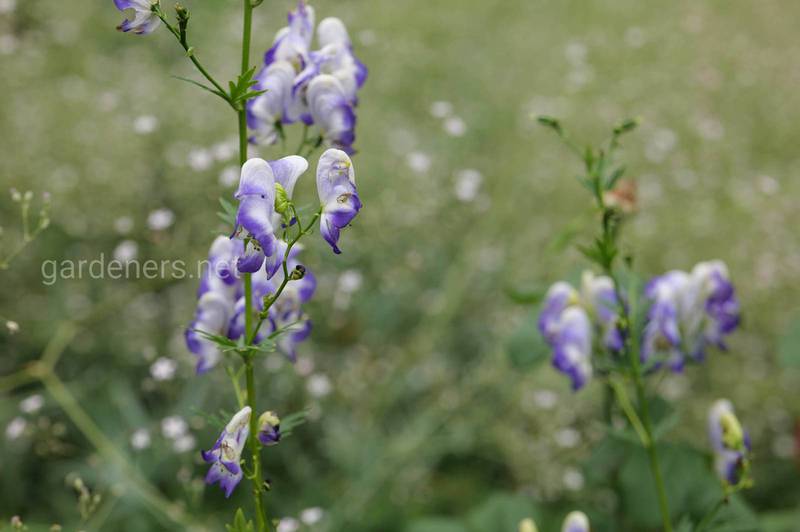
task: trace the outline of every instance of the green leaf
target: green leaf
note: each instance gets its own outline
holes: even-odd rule
[[[235,341],[223,336],[206,332],[198,329],[191,329],[192,331],[197,333],[204,337],[205,339],[209,340],[226,349],[235,349],[240,346]]]
[[[789,324],[784,334],[779,341],[778,348],[779,359],[782,366],[796,368],[800,367],[800,316],[796,316]]]
[[[290,414],[281,418],[281,433],[283,437],[291,435],[293,429],[305,423],[307,419],[310,409],[307,408],[301,411]]]
[[[179,76],[172,76],[173,78],[189,83],[198,87],[215,95],[227,100],[227,95],[216,89],[205,85],[201,83],[191,79]]]
[[[615,186],[618,180],[624,175],[625,171],[625,167],[619,167],[606,178],[605,183],[605,190],[612,190]]]
[[[229,525],[226,525],[227,532],[254,532],[254,525],[252,521],[248,521],[245,516],[243,511],[240,507],[235,514],[233,523]]]

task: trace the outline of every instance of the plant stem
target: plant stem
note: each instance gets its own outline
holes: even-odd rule
[[[723,506],[727,504],[728,500],[727,496],[722,497],[715,505],[704,517],[698,524],[694,530],[694,532],[701,532],[709,526],[712,523],[714,518]]]
[[[259,442],[257,438],[259,416],[256,400],[256,393],[252,351],[243,356],[245,368],[246,392],[246,402],[252,411],[250,419],[250,429],[248,439],[248,447],[251,453],[252,469],[253,495],[256,515],[257,531],[262,532],[269,531],[270,527],[263,502],[263,482]],[[244,74],[249,70],[252,16],[252,6],[249,0],[243,0],[243,24],[241,58],[241,73]],[[252,281],[251,274],[247,273],[243,275],[245,303],[245,340],[250,339],[253,326],[252,303]],[[238,124],[240,164],[244,164],[247,159],[248,140],[247,135],[246,108],[243,104],[238,110]]]
[[[175,37],[186,52],[189,58],[195,67],[214,87],[217,91],[212,91],[227,102],[233,107],[233,103],[225,90],[203,66],[200,62],[191,46],[189,46],[185,33],[183,34],[171,24],[170,24],[165,15],[159,8],[157,14],[166,27]]]
[[[321,215],[321,208],[315,214],[305,229],[301,227],[298,233],[288,244],[282,262],[283,278],[281,283],[275,293],[261,311],[265,316],[270,308],[278,299],[283,292],[289,281],[288,261],[291,250],[298,241],[312,229]],[[265,319],[261,317],[252,333],[248,333],[248,345],[252,345]]]

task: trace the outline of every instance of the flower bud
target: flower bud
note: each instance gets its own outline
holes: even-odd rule
[[[293,281],[302,279],[305,275],[307,269],[302,265],[298,264],[290,274],[289,279]]]
[[[276,183],[275,186],[276,193],[275,196],[275,211],[280,214],[286,214],[290,206],[290,202],[287,191],[285,189],[280,183]]]
[[[562,532],[590,532],[590,524],[587,516],[583,512],[577,511],[573,511],[567,515],[562,526]]]
[[[530,518],[526,518],[519,523],[518,532],[538,532],[538,529],[534,521]]]
[[[265,411],[259,418],[259,425],[258,440],[265,446],[271,446],[276,444],[281,440],[280,425],[280,419],[273,411]]]

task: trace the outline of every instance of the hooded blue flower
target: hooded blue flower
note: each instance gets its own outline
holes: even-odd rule
[[[307,58],[312,38],[315,18],[313,7],[306,4],[303,0],[299,0],[296,9],[288,13],[288,25],[277,32],[272,45],[265,55],[264,60],[265,65],[268,66],[278,61],[288,61],[298,72],[304,68]]]
[[[715,401],[709,411],[708,422],[709,437],[714,455],[715,469],[719,478],[723,483],[733,486],[737,485],[743,480],[746,473],[751,447],[749,435],[741,426],[736,416],[731,401],[720,399]]]
[[[349,100],[339,80],[331,75],[323,74],[316,77],[309,83],[306,97],[310,115],[326,144],[340,149],[348,153],[353,153],[352,145],[355,140],[355,133],[356,117],[352,104]]]
[[[351,42],[345,26],[339,18],[329,17],[320,22],[317,32],[320,50],[310,52],[307,64],[297,77],[293,86],[293,94],[296,94],[308,86],[311,80],[321,74],[331,75],[339,81],[350,104],[354,105],[358,102],[357,91],[363,86],[367,76],[367,70],[364,64],[354,55]]]
[[[328,149],[321,156],[318,164],[316,177],[318,194],[322,207],[322,213],[320,221],[320,228],[323,238],[329,243],[336,254],[341,252],[338,245],[341,230],[350,224],[362,207],[355,184],[355,174],[352,162],[347,154],[343,151],[335,149]]]
[[[135,17],[131,20],[125,19],[116,29],[125,32],[132,32],[135,34],[148,34],[154,31],[159,25],[161,21],[152,8],[154,3],[149,0],[114,0],[115,6],[121,11],[132,9]]]
[[[253,99],[247,101],[247,115],[248,127],[254,132],[251,143],[271,145],[278,141],[278,123],[285,121],[292,101],[292,88],[295,72],[291,64],[287,61],[277,61],[263,69],[257,76],[255,90],[265,90],[266,92]]]
[[[641,358],[645,362],[652,362],[655,368],[665,362],[675,371],[683,370],[686,360],[701,361],[709,344],[725,350],[724,337],[736,329],[739,322],[739,304],[725,265],[720,260],[696,264],[691,273],[672,271],[651,280],[645,288],[645,297],[652,302],[642,344]]]
[[[229,324],[234,312],[234,304],[239,295],[237,291],[241,290],[235,265],[242,248],[241,243],[220,235],[213,242],[209,252],[208,262],[203,272],[198,291],[198,302],[194,320],[185,332],[185,338],[188,349],[199,358],[195,369],[199,373],[203,373],[214,367],[222,356],[218,346],[198,331],[216,335],[226,336],[229,331]]]
[[[239,411],[226,426],[212,448],[208,451],[201,451],[201,455],[205,462],[211,464],[205,479],[207,484],[218,483],[225,493],[227,499],[243,477],[241,465],[241,454],[249,434],[249,422],[251,415],[251,408],[248,406]]]
[[[248,240],[247,246],[238,262],[238,271],[251,273],[256,272],[265,264],[268,277],[272,277],[279,267],[283,258],[281,251],[283,245],[274,233],[280,226],[280,216],[275,211],[275,183],[280,183],[290,196],[298,178],[308,167],[307,160],[298,156],[289,156],[276,161],[268,162],[258,158],[250,159],[243,165],[239,187],[235,196],[239,201],[234,234]]]
[[[280,424],[280,420],[274,412],[270,411],[266,411],[259,417],[259,427],[258,438],[262,445],[267,446],[276,445],[281,440]]]
[[[581,293],[565,282],[558,282],[549,289],[539,319],[539,330],[545,339],[553,349],[553,364],[556,368],[569,376],[574,390],[582,388],[592,375],[592,349],[595,337],[599,339],[604,347],[610,351],[619,351],[623,346],[623,339],[617,323],[618,319],[618,305],[612,280],[604,276],[596,276],[587,270],[582,277]]]

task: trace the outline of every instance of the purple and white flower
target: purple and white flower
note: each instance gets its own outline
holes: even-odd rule
[[[355,174],[351,159],[345,152],[337,149],[327,149],[321,157],[318,164],[316,177],[318,194],[322,207],[322,213],[320,221],[320,228],[323,238],[329,243],[336,254],[341,253],[338,244],[341,229],[350,224],[362,207],[355,184]]]
[[[238,262],[238,271],[251,273],[258,271],[264,264],[269,278],[277,271],[282,261],[285,244],[276,237],[275,232],[279,228],[281,217],[275,210],[275,183],[281,184],[290,198],[298,177],[307,170],[308,164],[304,158],[297,156],[290,156],[278,160],[269,162],[256,158],[248,160],[243,166],[239,188],[235,195],[239,202],[234,234],[245,238],[248,243]]]
[[[590,532],[590,524],[587,516],[583,512],[577,511],[573,511],[568,514],[565,519],[562,526],[562,532]]]
[[[618,326],[618,305],[612,280],[604,276],[596,276],[587,270],[582,277],[582,284],[580,293],[567,282],[557,282],[548,290],[538,324],[540,332],[553,349],[553,365],[571,378],[573,390],[577,390],[583,387],[593,374],[592,363],[592,352],[595,338],[599,339],[604,348],[613,352],[619,351],[623,346],[623,338]]]
[[[205,336],[205,334],[225,336],[228,334],[230,321],[234,311],[234,304],[238,296],[237,292],[240,288],[235,267],[236,258],[241,251],[242,244],[220,235],[213,242],[209,252],[208,263],[203,273],[198,291],[198,302],[194,320],[185,332],[185,338],[188,349],[199,358],[196,367],[197,373],[203,373],[215,366],[221,357],[221,352],[217,344]]]
[[[645,328],[641,354],[642,362],[650,362],[656,367],[665,362],[675,371],[682,370],[687,360],[702,361],[709,345],[725,350],[724,337],[736,329],[740,319],[739,304],[726,267],[721,261],[711,261],[697,264],[690,273],[679,271],[672,271],[651,280],[645,288],[645,297],[652,302]]]
[[[309,337],[312,329],[312,322],[304,311],[302,305],[311,299],[316,287],[316,279],[310,271],[306,269],[303,278],[289,283],[281,296],[270,309],[269,321],[270,325],[270,333],[281,331],[276,340],[278,349],[293,363],[297,360],[297,345]],[[293,257],[288,263],[291,272],[298,263]],[[280,271],[278,275],[283,275]]]
[[[243,472],[241,466],[241,454],[249,434],[249,423],[252,409],[248,406],[236,413],[224,429],[212,448],[208,451],[202,451],[201,455],[205,462],[211,464],[205,479],[207,484],[218,483],[225,493],[227,499],[243,477]]]
[[[259,418],[259,425],[258,440],[265,446],[271,446],[277,444],[281,440],[280,424],[280,420],[274,412],[270,411],[265,411]]]
[[[296,9],[288,13],[288,25],[277,32],[273,44],[265,54],[264,62],[267,67],[277,61],[288,61],[297,73],[305,67],[312,38],[315,18],[313,7],[306,4],[303,0],[299,0]]]
[[[334,17],[329,17],[320,22],[317,32],[320,50],[310,52],[307,64],[294,81],[293,94],[297,94],[307,87],[311,80],[321,74],[327,74],[333,76],[340,82],[349,103],[354,105],[358,102],[357,91],[363,86],[367,76],[367,68],[354,55],[350,38],[342,21]]]
[[[161,21],[153,8],[157,1],[145,0],[113,0],[117,9],[124,12],[129,9],[133,10],[134,16],[132,20],[126,19],[116,28],[124,32],[132,32],[135,34],[148,34],[154,31],[159,25]]]
[[[254,133],[251,142],[269,145],[273,144],[278,140],[279,124],[284,121],[291,102],[292,86],[295,75],[294,67],[287,61],[277,61],[264,68],[257,76],[257,84],[253,89],[260,90],[265,90],[266,92],[247,102],[247,112],[248,126]]]
[[[732,403],[724,398],[715,401],[709,411],[708,420],[709,437],[714,455],[714,463],[716,472],[721,481],[728,485],[735,486],[746,479],[751,449],[749,434],[744,430],[735,414]]]
[[[352,145],[355,140],[356,115],[342,85],[338,79],[330,75],[323,74],[314,78],[309,84],[306,96],[311,117],[326,144],[340,149],[348,153],[353,153]]]

